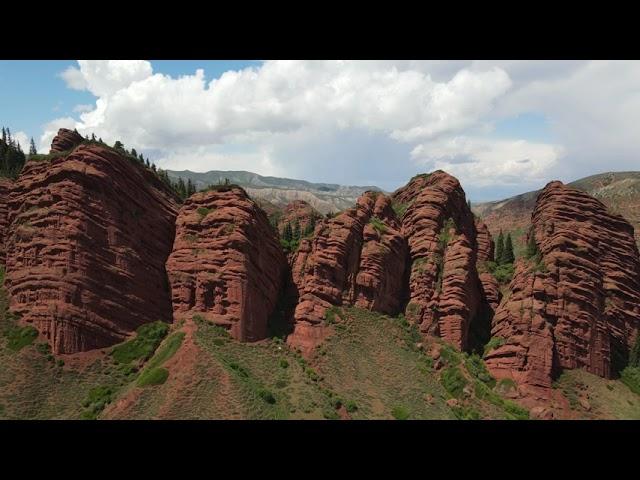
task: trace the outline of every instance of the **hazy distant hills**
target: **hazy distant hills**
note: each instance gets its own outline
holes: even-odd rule
[[[265,176],[246,171],[210,171],[205,173],[167,170],[171,178],[191,179],[199,190],[209,185],[221,183],[227,177],[230,182],[240,185],[253,197],[281,207],[295,200],[305,200],[318,211],[324,214],[343,210],[352,206],[360,195],[368,190],[383,191],[376,186],[348,186],[324,183],[314,183],[302,180]],[[640,245],[640,172],[608,172],[591,176],[569,183],[572,187],[582,190],[599,199],[614,213],[622,215],[634,226],[636,239]],[[478,203],[472,206],[474,212],[481,216],[494,236],[501,230],[514,233],[516,237],[521,238],[528,227],[537,196],[540,190],[536,190],[498,201]]]
[[[621,215],[634,226],[636,242],[640,244],[640,172],[630,171],[632,172],[610,172],[594,175],[569,183],[568,185],[588,193],[603,202],[608,208],[610,212]],[[523,234],[530,223],[530,217],[540,190],[536,190],[498,201],[480,203],[472,205],[473,211],[481,217],[494,236],[501,230],[515,232],[517,237]]]
[[[178,171],[167,170],[169,176],[174,179],[181,178],[185,181],[189,179],[195,184],[197,189],[201,189],[213,184],[223,183],[226,177],[232,183],[240,185],[254,198],[265,200],[279,206],[283,206],[295,200],[304,200],[321,213],[336,212],[345,209],[354,205],[358,197],[367,190],[382,191],[379,187],[371,186],[345,186],[336,184],[316,183],[300,180],[259,175],[248,171],[211,171],[203,173],[188,171],[190,170]]]

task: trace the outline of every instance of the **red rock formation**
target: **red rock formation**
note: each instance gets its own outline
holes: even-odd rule
[[[402,222],[402,233],[407,239],[410,253],[411,269],[409,284],[409,302],[406,309],[407,318],[419,325],[422,332],[439,336],[461,349],[468,347],[470,325],[484,302],[476,267],[477,252],[476,229],[473,216],[467,204],[464,192],[456,179],[443,171],[437,171],[429,175],[420,175],[412,179],[409,184],[394,193],[393,198],[397,206],[404,211]]]
[[[234,186],[192,195],[181,208],[176,224],[176,235],[173,250],[167,262],[167,270],[172,291],[174,318],[179,319],[198,315],[229,329],[234,338],[244,341],[255,341],[266,337],[268,319],[275,307],[282,284],[286,261],[275,232],[270,225],[265,212],[248,197],[243,189]]]
[[[487,227],[480,219],[476,218],[475,224],[476,224],[478,252],[477,255],[477,267],[481,284],[483,295],[490,309],[487,313],[490,317],[493,317],[493,313],[500,303],[501,295],[498,282],[494,276],[487,270],[486,262],[494,261],[494,241]]]
[[[4,265],[6,260],[5,249],[5,242],[7,233],[8,221],[8,198],[12,188],[13,188],[13,182],[9,179],[0,177],[0,263]]]
[[[486,225],[478,218],[476,218],[475,223],[477,235],[476,237],[477,247],[477,261],[479,262],[494,261],[494,242],[490,232]]]
[[[297,200],[288,204],[284,209],[281,216],[278,220],[278,229],[281,236],[286,225],[290,224],[292,229],[295,229],[295,223],[298,222],[301,234],[302,236],[312,222],[316,222],[323,217],[309,204],[305,201],[301,200]]]
[[[61,152],[65,152],[70,150],[81,144],[85,139],[78,133],[74,131],[62,128],[60,128],[55,138],[53,139],[50,151],[50,153]]]
[[[499,307],[494,320],[492,335],[503,339],[505,343],[486,354],[486,365],[497,378],[512,378],[518,383],[523,394],[535,400],[549,398],[552,379],[563,369],[584,368],[590,372],[608,378],[623,365],[640,326],[640,262],[632,228],[622,217],[610,214],[602,203],[583,192],[566,186],[559,182],[550,182],[539,195],[532,217],[533,229],[542,260],[519,260],[510,288],[510,297]]]
[[[307,353],[322,340],[329,330],[324,324],[326,310],[333,305],[356,305],[385,313],[395,313],[400,309],[403,298],[403,286],[406,250],[406,244],[400,232],[400,225],[391,207],[390,198],[376,192],[367,192],[358,199],[356,206],[331,219],[317,224],[313,240],[303,240],[298,251],[292,260],[292,275],[298,289],[299,302],[295,310],[295,331],[288,338],[289,343]]]
[[[79,146],[70,155],[42,162],[28,161],[9,196],[9,229],[6,240],[7,262],[6,287],[10,297],[10,310],[22,316],[22,322],[32,324],[48,339],[55,353],[69,353],[107,346],[123,340],[141,324],[158,320],[171,321],[170,297],[164,265],[171,248],[177,204],[169,190],[153,173],[131,162],[111,149],[96,144]],[[65,131],[61,131],[52,150],[68,147]]]

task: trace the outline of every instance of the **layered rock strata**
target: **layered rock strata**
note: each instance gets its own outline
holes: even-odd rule
[[[377,192],[367,192],[358,199],[356,206],[329,220],[325,220],[317,225],[312,239],[304,239],[292,261],[292,277],[298,291],[299,301],[294,314],[295,330],[288,340],[290,344],[307,351],[322,340],[327,330],[327,311],[333,306],[354,305],[390,314],[396,313],[401,309],[404,296],[403,285],[406,254],[406,243],[400,232],[400,224],[392,208],[390,198]]]
[[[477,234],[473,215],[467,203],[464,192],[457,179],[442,171],[437,171],[430,174],[420,175],[411,180],[408,185],[394,193],[393,200],[399,210],[404,212],[402,219],[402,234],[408,240],[410,271],[408,290],[409,301],[406,308],[407,318],[417,324],[423,333],[439,336],[460,349],[467,349],[469,345],[469,334],[472,322],[481,310],[485,301],[476,267],[478,252]]]
[[[629,350],[635,341],[640,323],[640,263],[632,226],[620,216],[610,214],[602,203],[587,194],[556,181],[548,184],[539,195],[532,216],[532,230],[539,254],[528,260],[518,259],[508,298],[501,304],[495,315],[492,331],[497,346],[486,355],[487,366],[496,377],[515,379],[524,394],[541,399],[548,398],[553,379],[564,369],[582,368],[599,376],[610,378],[626,364]]]
[[[6,178],[0,178],[0,264],[4,265],[6,260],[5,239],[6,241],[8,222],[8,202],[10,193],[13,187],[13,182]]]
[[[46,161],[28,161],[9,195],[6,242],[6,288],[9,294],[11,311],[19,315],[23,323],[33,325],[50,343],[55,353],[71,353],[107,346],[123,340],[141,324],[160,320],[171,321],[170,295],[164,265],[171,250],[177,206],[174,195],[153,173],[133,163],[108,147],[84,144],[75,148],[71,154]],[[61,130],[51,150],[68,149],[68,131]]]
[[[231,186],[192,195],[181,208],[176,223],[176,236],[172,252],[167,262],[167,268],[172,294],[174,317],[178,319],[198,315],[210,321],[229,329],[234,338],[243,341],[254,341],[267,337],[269,317],[274,310],[283,285],[283,279],[287,264],[275,231],[271,226],[264,211],[239,187]]]

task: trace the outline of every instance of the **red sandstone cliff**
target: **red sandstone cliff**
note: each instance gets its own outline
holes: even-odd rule
[[[476,268],[478,246],[474,218],[467,204],[464,192],[457,179],[442,171],[437,171],[431,174],[414,177],[407,185],[394,193],[393,200],[404,212],[402,219],[402,233],[408,242],[411,268],[409,283],[409,302],[406,309],[407,318],[419,325],[421,332],[439,336],[461,349],[468,348],[471,323],[482,308],[484,302],[481,285]]]
[[[171,321],[170,297],[164,265],[171,250],[177,205],[169,190],[153,174],[107,147],[93,144],[78,146],[70,155],[40,162],[28,161],[9,195],[8,206],[6,285],[12,311],[22,316],[22,322],[34,325],[49,341],[55,353],[69,353],[107,346],[123,340],[141,324],[158,320]],[[70,148],[62,129],[51,151]]]
[[[172,291],[174,318],[179,319],[198,315],[227,328],[236,339],[244,341],[254,341],[267,337],[267,320],[275,307],[282,284],[286,261],[275,232],[271,226],[264,211],[237,186],[193,194],[181,208],[176,224],[176,236],[172,252],[167,262],[167,270]]]
[[[497,309],[491,334],[506,342],[486,355],[487,366],[497,378],[511,378],[518,383],[521,393],[534,401],[548,399],[553,378],[563,369],[583,368],[594,374],[609,378],[623,365],[640,326],[640,262],[632,228],[622,217],[610,214],[602,203],[582,191],[570,188],[559,182],[550,182],[540,194],[532,216],[533,229],[542,260],[518,260],[509,296]]]
[[[324,221],[316,226],[313,240],[303,240],[292,260],[292,276],[298,290],[299,302],[294,313],[295,329],[288,342],[306,352],[310,351],[326,334],[325,320],[327,309],[333,305],[356,305],[385,313],[395,313],[401,308],[403,296],[403,285],[406,251],[406,244],[400,232],[400,225],[391,207],[390,199],[384,195],[376,192],[367,192],[358,199],[356,206],[329,220]]]
[[[78,133],[74,131],[62,128],[61,128],[53,139],[50,151],[50,153],[61,152],[65,152],[70,150],[81,144],[85,139]]]
[[[8,203],[9,195],[13,186],[13,182],[6,178],[0,178],[0,263],[5,264],[6,260],[5,241],[6,241],[8,222]]]
[[[278,222],[278,230],[281,235],[286,225],[290,224],[293,230],[296,220],[300,227],[301,234],[303,234],[313,221],[318,222],[323,217],[310,204],[302,200],[297,200],[288,204],[283,210]]]

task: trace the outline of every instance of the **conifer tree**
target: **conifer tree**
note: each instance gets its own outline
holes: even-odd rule
[[[312,235],[315,229],[316,223],[316,218],[313,214],[310,218],[304,233],[305,236],[309,236]]]
[[[177,183],[177,187],[176,189],[178,193],[183,199],[187,197],[187,193],[186,186],[183,179],[179,176]]]
[[[195,193],[196,193],[196,189],[194,183],[190,180],[192,179],[188,179],[187,182],[187,197],[189,197]]]
[[[132,147],[131,151],[131,155],[137,158],[138,156],[137,152],[134,147],[133,149]]]
[[[297,218],[294,223],[294,225],[292,235],[293,240],[297,240],[296,241],[300,239],[301,235],[300,223],[299,222]]]
[[[504,248],[504,237],[501,229],[496,242],[495,251],[494,259],[495,257],[495,262],[499,264],[502,263],[502,259]]]
[[[32,155],[37,154],[37,151],[33,137],[32,136],[30,143],[29,155]]]
[[[504,264],[510,264],[514,262],[515,258],[514,254],[512,241],[510,233],[508,233],[505,241],[502,260],[501,263]]]
[[[526,249],[525,256],[529,259],[537,255],[539,251],[536,241],[535,236],[535,231],[532,229],[529,236]]]
[[[92,132],[91,140],[95,142],[96,140],[95,134],[93,133]]]
[[[286,242],[290,242],[292,240],[293,236],[292,228],[290,223],[287,223],[283,231],[283,238]]]

